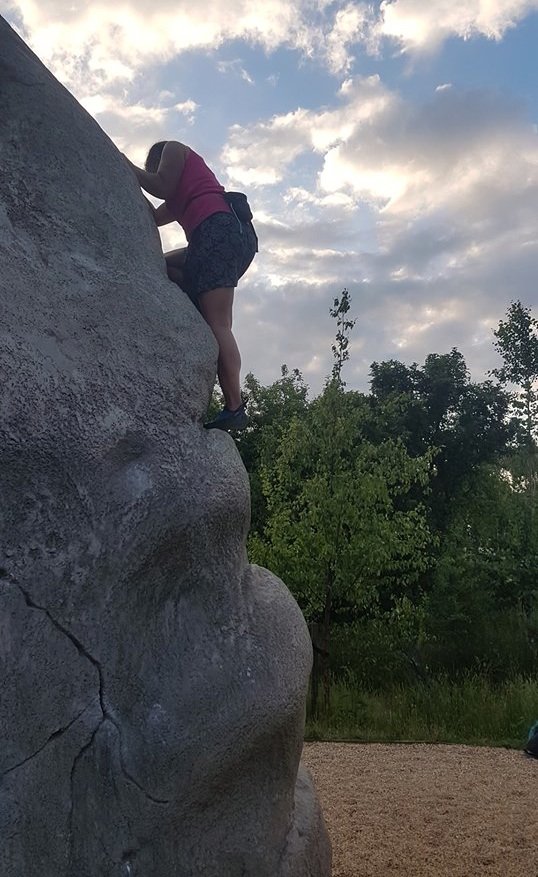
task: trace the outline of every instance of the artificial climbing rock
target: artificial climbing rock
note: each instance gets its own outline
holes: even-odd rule
[[[167,278],[158,235],[134,178],[110,139],[0,18],[0,735],[0,874],[15,877],[328,877],[330,849],[311,781],[298,767],[302,743],[304,703],[311,656],[305,621],[285,586],[267,571],[247,565],[245,541],[249,523],[249,483],[231,437],[201,427],[215,375],[216,344],[199,313]]]

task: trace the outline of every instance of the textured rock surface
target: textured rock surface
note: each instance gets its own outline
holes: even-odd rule
[[[215,342],[198,313],[166,278],[158,237],[132,174],[100,129],[0,18],[0,732],[0,874],[10,877],[241,877],[326,877],[329,873],[329,846],[313,788],[302,770],[296,782],[302,739],[304,700],[311,655],[303,618],[285,587],[268,572],[247,564],[244,545],[249,519],[249,489],[246,475],[230,437],[200,428],[215,372]]]

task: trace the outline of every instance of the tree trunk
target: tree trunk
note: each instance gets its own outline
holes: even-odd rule
[[[310,713],[314,718],[318,715],[319,707],[319,686],[321,675],[320,650],[320,642],[319,625],[316,621],[309,624],[309,630],[312,642],[313,652],[313,663],[310,684]]]
[[[330,601],[325,604],[323,617],[321,622],[310,622],[309,627],[313,650],[313,663],[310,684],[310,698],[309,707],[310,715],[314,718],[328,714],[330,707],[330,654],[329,650],[330,642]]]
[[[323,708],[325,715],[328,715],[330,708],[330,631],[332,600],[332,581],[327,583],[323,616],[321,624],[320,637],[320,651],[321,675],[323,690]]]

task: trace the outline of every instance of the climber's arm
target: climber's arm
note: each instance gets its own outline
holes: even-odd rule
[[[151,201],[144,195],[143,196],[152,214],[154,220],[157,226],[162,226],[176,220],[176,217],[172,214],[166,204],[167,203],[163,203],[156,208]]]
[[[154,209],[154,218],[157,226],[162,226],[167,224],[176,220],[176,218],[170,211],[165,202],[160,205]]]
[[[165,200],[171,199],[176,192],[183,169],[188,151],[187,147],[176,141],[168,141],[164,147],[158,169],[156,173],[150,173],[136,166],[127,158],[129,164],[136,176],[140,185],[144,190],[158,198]]]

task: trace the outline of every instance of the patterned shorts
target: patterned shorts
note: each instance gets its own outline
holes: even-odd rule
[[[184,269],[184,280],[183,287],[195,303],[201,293],[221,287],[236,287],[240,278],[246,271],[253,259],[257,249],[257,239],[251,224],[240,223],[234,213],[214,213],[203,221],[194,231],[188,245]]]

